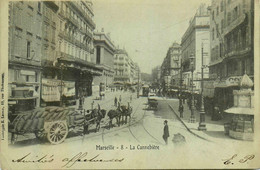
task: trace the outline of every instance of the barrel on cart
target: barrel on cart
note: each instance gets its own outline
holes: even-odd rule
[[[73,108],[53,107],[47,107],[44,109],[42,108],[31,111],[20,113],[18,113],[14,119],[9,124],[9,132],[12,134],[11,139],[11,143],[14,144],[17,139],[18,135],[22,135],[26,133],[34,133],[37,138],[42,139],[47,139],[52,144],[58,144],[63,142],[66,138],[68,134],[70,128],[74,128],[77,127],[82,126],[83,128],[89,124],[95,122],[95,118],[87,121],[85,113],[82,111],[77,111]]]

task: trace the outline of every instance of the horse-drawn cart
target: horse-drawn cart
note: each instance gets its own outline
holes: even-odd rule
[[[158,104],[158,102],[156,98],[154,97],[149,97],[148,100],[148,109],[153,109],[157,110]]]
[[[90,115],[85,115],[84,111],[74,111],[76,110],[71,108],[55,107],[47,107],[44,109],[36,109],[32,111],[25,112],[10,116],[9,123],[9,131],[11,134],[11,143],[14,144],[18,137],[18,135],[22,135],[26,133],[34,133],[37,138],[42,139],[47,139],[52,144],[58,144],[63,142],[66,138],[70,129],[74,129],[76,127],[83,127],[84,130],[88,125],[96,122],[98,118],[89,114]]]

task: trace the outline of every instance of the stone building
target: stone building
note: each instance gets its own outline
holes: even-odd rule
[[[214,97],[214,105],[220,107],[221,111],[222,111],[233,106],[233,90],[239,90],[239,83],[243,75],[246,74],[254,81],[254,0],[213,0],[210,9],[211,13],[210,18],[211,42],[211,56],[209,66],[209,76],[212,81],[208,88],[208,93],[204,95]]]
[[[57,101],[61,104],[69,105],[74,104],[79,97],[92,95],[92,85],[93,77],[102,75],[102,70],[95,66],[95,62],[91,55],[94,53],[93,42],[93,31],[95,28],[95,24],[93,20],[94,13],[93,13],[91,1],[77,1],[73,2],[66,1],[48,2],[52,4],[45,8],[46,11],[44,15],[50,15],[49,21],[52,27],[48,27],[48,23],[46,30],[44,26],[43,32],[55,26],[52,35],[56,41],[52,44],[56,45],[55,52],[51,51],[54,48],[49,48],[44,55],[43,59],[46,59],[46,63],[43,66],[43,88],[46,92],[52,90],[52,92],[46,93],[46,96],[43,96],[43,100],[48,99],[50,104]]]
[[[183,85],[189,90],[191,90],[192,85],[193,85],[194,89],[195,93],[200,93],[201,86],[200,79],[201,81],[201,77],[202,57],[203,59],[203,66],[207,66],[209,64],[210,50],[210,23],[209,12],[205,4],[202,4],[198,9],[195,15],[190,21],[189,26],[186,31],[182,37],[181,46],[181,52],[183,71]],[[192,76],[191,71],[192,67],[191,65],[190,58],[191,56],[195,57],[194,62],[193,84],[191,83]],[[208,74],[209,72],[208,67],[204,67],[204,77],[206,80],[209,76]]]
[[[9,44],[8,63],[9,61],[8,78],[8,94],[9,101],[15,105],[15,109],[20,110],[25,110],[32,109],[40,105],[41,83],[41,76],[42,38],[42,21],[43,19],[41,13],[41,3],[39,3],[28,1],[21,1],[17,2],[9,2]]]
[[[177,81],[180,67],[181,51],[181,47],[178,43],[174,42],[169,48],[163,62],[161,66],[162,84],[165,89],[165,86],[170,89],[175,88],[177,88]]]
[[[94,85],[95,86],[99,86],[101,82],[107,86],[113,84],[114,76],[114,60],[115,46],[111,39],[109,34],[105,34],[103,28],[101,32],[94,32],[94,54],[96,61],[95,61],[98,68],[102,69],[102,76],[96,76],[93,81]]]
[[[132,83],[133,81],[133,76],[134,74],[132,69],[134,68],[134,64],[132,60],[128,55],[128,54],[125,49],[116,49],[114,57],[114,67],[115,73],[114,78],[114,82],[128,83]]]
[[[33,107],[38,106],[54,105],[68,105],[75,104],[77,99],[82,96],[87,96],[92,95],[92,85],[93,77],[102,75],[102,69],[95,66],[96,62],[93,57],[94,52],[93,39],[93,31],[95,28],[95,24],[93,20],[94,15],[91,1],[77,1],[73,2],[67,1],[48,1],[30,2],[23,1],[19,2],[9,2],[9,26],[9,96],[10,100],[14,99],[16,103],[18,102],[22,103],[25,101],[17,101],[22,91],[27,91],[29,98],[25,100],[27,104]]]

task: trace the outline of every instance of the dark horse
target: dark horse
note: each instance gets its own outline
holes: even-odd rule
[[[122,113],[120,109],[120,103],[117,108],[118,109],[113,109],[108,111],[108,114],[107,114],[110,120],[109,123],[109,130],[112,126],[112,122],[115,117],[116,120],[119,127],[120,125],[120,121]]]
[[[96,124],[96,128],[95,130],[96,132],[99,131],[100,127],[100,123],[103,118],[104,118],[106,114],[106,110],[102,109],[101,110],[99,105],[98,104],[98,109],[93,109],[90,113],[90,114],[85,115],[85,116],[87,123],[85,126],[85,128],[84,132],[88,133],[88,127],[90,123],[91,122],[95,122]],[[89,110],[86,112],[89,113]]]
[[[123,123],[125,123],[126,125],[127,121],[127,117],[130,117],[131,119],[132,108],[129,103],[128,101],[128,106],[124,105],[121,106],[122,117]],[[125,121],[124,119],[125,117]]]

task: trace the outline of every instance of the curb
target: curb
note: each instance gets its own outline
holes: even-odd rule
[[[167,103],[170,108],[178,119],[184,126],[187,130],[188,131],[195,136],[201,139],[205,140],[209,142],[213,142],[212,141],[205,138],[197,134],[190,130],[190,129],[179,116],[175,111],[171,105],[165,100],[167,99],[164,99]]]

